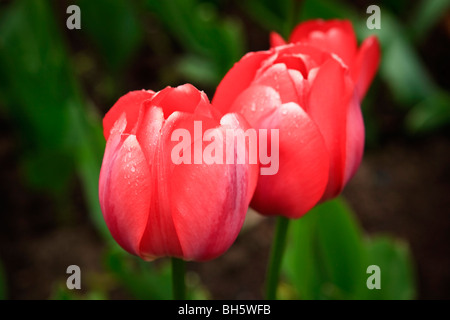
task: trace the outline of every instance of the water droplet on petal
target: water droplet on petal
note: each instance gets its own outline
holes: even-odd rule
[[[132,171],[130,172],[135,172],[136,170],[134,166],[132,166],[130,170]]]

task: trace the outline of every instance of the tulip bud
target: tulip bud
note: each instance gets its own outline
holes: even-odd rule
[[[104,118],[104,134],[107,142],[99,180],[99,197],[102,211],[107,225],[113,237],[125,250],[146,260],[167,256],[199,261],[212,259],[224,253],[235,240],[242,226],[249,203],[255,189],[258,172],[258,164],[251,164],[247,161],[228,163],[219,161],[207,163],[202,158],[206,148],[212,143],[203,139],[206,132],[215,137],[216,151],[226,147],[227,141],[221,139],[227,130],[246,130],[249,124],[238,114],[228,114],[222,117],[212,108],[206,95],[189,84],[175,88],[169,87],[157,93],[150,91],[134,91],[120,98]],[[188,133],[190,141],[180,141],[180,132]],[[200,153],[200,162],[182,160],[188,158],[193,159]]]

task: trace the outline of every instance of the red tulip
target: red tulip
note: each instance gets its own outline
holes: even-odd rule
[[[356,38],[349,22],[316,20],[301,24],[294,30],[291,40],[297,43],[285,44],[279,35],[273,33],[271,37],[273,47],[270,51],[251,52],[244,56],[226,75],[219,85],[213,100],[213,105],[223,112],[239,112],[254,128],[279,129],[279,172],[274,175],[260,176],[251,205],[263,215],[281,215],[291,218],[299,218],[318,203],[337,196],[355,173],[361,161],[364,144],[364,127],[360,106],[360,102],[377,69],[380,55],[378,42],[375,37],[368,38],[358,50],[356,43]]]
[[[360,48],[358,50],[356,37],[351,22],[347,20],[332,20],[326,21],[319,19],[305,22],[296,26],[290,36],[289,43],[300,43],[310,45],[330,53],[337,55],[349,69],[350,76],[357,86],[358,93],[360,100],[362,100],[375,74],[378,66],[380,54],[379,44],[376,36],[371,36],[364,40]],[[272,32],[270,38],[272,47],[286,44],[279,34]]]
[[[195,156],[196,149],[179,149],[179,136],[173,134],[178,129],[193,135],[202,134],[209,129],[219,137],[224,130],[244,130],[249,126],[241,116],[229,113],[221,118],[212,108],[206,95],[189,84],[174,88],[167,88],[157,93],[150,91],[133,91],[120,98],[104,118],[104,135],[107,141],[99,182],[99,195],[101,207],[106,223],[115,240],[127,251],[148,260],[164,256],[178,257],[187,260],[206,260],[214,258],[225,252],[235,240],[242,226],[246,212],[256,184],[258,165],[238,164],[175,163],[172,155]],[[201,153],[208,144],[195,138],[191,144],[199,145]],[[199,129],[194,125],[201,123],[200,132],[193,132]],[[219,139],[217,143],[225,143]]]

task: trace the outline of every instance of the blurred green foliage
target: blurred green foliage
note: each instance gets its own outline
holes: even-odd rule
[[[220,17],[217,8],[212,2],[195,0],[173,0],[167,1],[149,0],[145,2],[149,9],[154,12],[165,28],[183,48],[187,54],[178,62],[178,67],[181,73],[196,82],[217,84],[225,74],[244,54],[244,42],[242,28],[238,21],[230,17]]]
[[[80,181],[92,222],[105,242],[105,267],[118,283],[137,299],[167,299],[171,295],[169,270],[166,265],[152,266],[124,253],[112,239],[104,223],[98,200],[98,179],[104,146],[99,108],[103,110],[111,106],[93,104],[115,101],[127,86],[126,72],[134,64],[144,46],[150,47],[156,57],[170,56],[174,61],[168,66],[160,66],[148,83],[177,85],[179,81],[189,81],[200,87],[214,88],[228,69],[248,51],[246,27],[240,17],[250,18],[267,31],[277,31],[286,38],[298,22],[313,18],[346,18],[352,21],[360,41],[370,34],[377,34],[382,44],[382,58],[379,74],[363,104],[368,142],[377,140],[378,125],[373,115],[381,88],[387,88],[395,106],[405,114],[405,131],[414,134],[435,131],[450,124],[450,97],[447,88],[440,87],[422,62],[417,49],[449,7],[450,0],[421,1],[416,3],[380,1],[382,26],[380,30],[368,30],[366,24],[367,14],[347,1],[315,0],[253,0],[239,1],[205,0],[141,0],[137,1],[115,0],[79,0],[82,30],[66,30],[64,23],[67,16],[55,2],[45,0],[23,0],[2,4],[0,15],[0,109],[15,126],[20,145],[22,171],[30,186],[53,195],[56,202],[71,203],[69,188],[76,176]],[[338,298],[389,299],[411,299],[416,293],[410,255],[406,245],[388,237],[365,238],[352,213],[340,199],[322,205],[291,225],[289,245],[284,265],[285,276],[292,286],[294,297],[310,299]],[[81,53],[103,65],[87,67],[100,72],[95,85],[107,87],[105,96],[93,97],[80,78],[83,67],[68,44],[79,38],[90,47]],[[382,290],[369,290],[365,287],[366,269],[369,264],[379,265],[382,271]],[[52,299],[107,298],[107,293],[97,289],[83,298],[57,287]],[[207,291],[192,290],[192,298],[207,298]],[[5,297],[4,283],[0,269],[0,298]],[[411,12],[409,19],[399,19],[401,12]],[[191,287],[202,287],[195,280]]]
[[[288,284],[292,284],[293,289],[286,298],[315,299],[381,299],[385,300],[390,299],[399,300],[414,299],[416,295],[416,285],[412,259],[407,245],[387,236],[379,236],[372,238],[366,238],[356,221],[354,214],[342,199],[338,198],[318,206],[300,219],[293,221],[289,235],[288,244],[283,265],[284,273]],[[366,273],[370,265],[377,265],[380,269],[381,288],[369,290],[365,282],[371,274]]]
[[[114,74],[114,76],[120,76],[121,72],[142,44],[143,38],[143,29],[139,19],[138,10],[135,6],[132,1],[120,0],[98,0],[94,1],[88,0],[81,0],[76,3],[80,7],[82,14],[82,29],[87,35],[89,39],[98,51],[106,65]]]

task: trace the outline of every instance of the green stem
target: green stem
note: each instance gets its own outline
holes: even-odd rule
[[[173,258],[171,259],[172,265],[172,279],[173,299],[176,300],[185,300],[185,262],[182,260],[177,258]]]
[[[286,237],[289,223],[290,219],[280,216],[277,219],[273,245],[270,256],[268,269],[266,279],[266,296],[267,300],[276,300],[276,294],[280,272],[283,255],[286,241]]]

